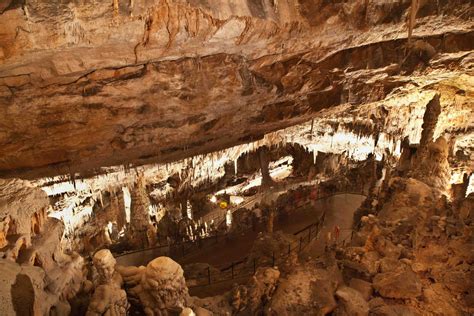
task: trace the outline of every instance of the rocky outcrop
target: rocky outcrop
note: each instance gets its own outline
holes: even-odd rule
[[[358,291],[366,301],[369,301],[373,293],[373,288],[371,283],[360,279],[354,278],[352,278],[349,283],[349,287]]]
[[[287,275],[283,275],[280,279],[278,287],[271,301],[271,309],[279,315],[311,314],[317,311],[321,315],[325,315],[331,313],[338,306],[334,296],[337,288],[341,281],[340,273],[336,267],[331,265],[328,269],[319,269],[308,263],[307,264],[297,265],[293,264],[291,271]]]
[[[28,239],[33,235],[40,233],[43,225],[46,219],[46,210],[49,206],[49,201],[46,193],[32,184],[28,181],[17,179],[0,179],[0,220],[4,229],[0,233],[0,239],[5,241],[9,235],[24,235]]]
[[[258,314],[266,311],[276,289],[280,275],[280,270],[273,268],[259,268],[255,274],[247,285],[234,288],[231,299],[231,305],[235,313],[246,314]]]
[[[449,142],[443,136],[434,140],[434,135],[439,128],[441,113],[436,94],[427,104],[419,146],[410,146],[406,142],[397,168],[392,169],[391,173],[385,177],[379,193],[372,194],[368,203],[363,204],[363,215],[355,226],[357,230],[352,241],[353,246],[341,250],[341,258],[344,266],[345,278],[356,287],[362,282],[352,280],[362,278],[376,290],[368,296],[370,313],[376,315],[402,315],[435,314],[458,315],[472,312],[473,308],[469,286],[472,275],[472,261],[469,254],[472,248],[472,222],[458,212],[465,202],[468,206],[470,197],[462,197],[467,181],[454,187],[454,203],[451,203],[445,194],[449,194],[449,176],[451,172],[449,161]]]

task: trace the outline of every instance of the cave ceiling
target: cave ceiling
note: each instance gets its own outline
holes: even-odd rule
[[[260,139],[267,133],[305,122],[331,108],[345,104],[354,117],[365,104],[379,104],[395,93],[449,90],[449,94],[466,110],[458,123],[451,117],[445,119],[444,129],[465,134],[473,129],[472,114],[474,23],[471,1],[420,1],[410,40],[407,22],[413,14],[410,1],[361,1],[275,0],[246,1],[190,0],[147,1],[143,0],[87,1],[14,1],[0,3],[0,175],[33,178],[73,173],[92,174],[100,168],[117,165],[139,165],[172,161]],[[473,146],[470,137],[466,146]]]

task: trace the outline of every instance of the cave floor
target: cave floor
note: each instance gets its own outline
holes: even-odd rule
[[[365,196],[353,194],[341,194],[343,195],[334,196],[324,200],[326,209],[332,210],[331,212],[327,212],[325,221],[321,229],[318,239],[311,243],[309,245],[305,250],[302,255],[304,257],[308,256],[312,257],[316,257],[322,254],[325,250],[327,235],[330,231],[333,235],[334,225],[338,225],[340,229],[340,235],[338,241],[340,243],[349,241],[351,237],[353,220],[353,214],[359,207],[364,200]]]

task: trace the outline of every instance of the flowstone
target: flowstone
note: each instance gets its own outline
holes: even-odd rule
[[[116,261],[108,249],[103,249],[96,253],[93,258],[93,263],[98,274],[97,283],[98,283],[89,305],[87,316],[100,315],[113,316],[126,315],[129,305],[127,299],[126,292],[121,288],[123,283],[121,275],[115,271]]]
[[[158,316],[181,313],[187,307],[187,303],[189,299],[188,289],[186,285],[183,270],[179,264],[167,257],[159,257],[151,261],[146,267],[119,267],[118,270],[123,277],[127,286],[133,286],[127,293],[137,299],[139,303],[143,308],[145,314],[149,316]]]

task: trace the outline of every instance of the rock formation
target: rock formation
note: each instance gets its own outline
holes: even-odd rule
[[[117,272],[115,270],[116,261],[108,249],[97,251],[93,258],[93,262],[98,274],[98,279],[96,288],[90,302],[87,313],[88,316],[98,315],[123,316],[127,315],[128,303],[126,293],[122,288],[123,283],[121,275]]]
[[[156,229],[150,224],[149,213],[150,202],[146,190],[145,181],[144,177],[140,177],[135,187],[132,191],[131,197],[130,216],[130,226],[128,230],[128,238],[131,245],[136,248],[146,248],[154,245],[156,241]]]
[[[474,11],[471,0],[432,1],[352,0],[127,0],[97,1],[4,0],[0,4],[0,315],[117,315],[136,314],[157,315],[328,315],[465,315],[474,313],[473,271],[474,179]],[[277,231],[280,224],[295,231],[312,223],[292,223],[287,219],[310,220],[302,215],[315,210],[318,232],[303,250],[301,237],[297,254],[287,250],[298,233]],[[337,204],[319,204],[318,199],[341,192],[365,199],[354,215],[339,217],[347,205],[328,215],[325,211]],[[222,265],[207,260],[219,253],[242,256]],[[339,224],[353,218],[352,227],[339,231]],[[276,268],[275,253],[289,253]],[[201,286],[200,298],[190,296]],[[116,267],[116,261],[132,265]]]
[[[119,267],[118,270],[124,279],[125,283],[129,286],[135,286],[128,290],[129,295],[137,299],[140,303],[145,314],[150,316],[165,315],[169,313],[180,313],[187,305],[189,299],[188,290],[184,278],[184,274],[181,266],[171,259],[167,257],[159,257],[150,262],[146,267]]]
[[[235,312],[244,311],[251,314],[257,314],[265,311],[275,291],[280,274],[279,270],[272,268],[265,269],[258,269],[247,286],[245,291],[239,290],[247,293],[243,297],[239,297],[238,301],[233,300],[233,305]]]
[[[46,217],[46,210],[49,203],[45,193],[27,181],[16,179],[12,180],[0,180],[0,212],[3,219],[3,247],[1,248],[0,271],[2,286],[0,310],[2,315],[47,315],[51,314],[66,315],[70,313],[70,306],[68,300],[74,297],[80,290],[84,276],[82,271],[84,262],[83,258],[74,253],[70,255],[63,254],[61,243],[65,224],[54,218]]]
[[[13,3],[4,8],[0,16],[0,28],[4,30],[1,40],[0,90],[2,103],[1,124],[7,128],[1,135],[1,172],[46,175],[78,171],[86,173],[96,167],[133,163],[162,162],[226,147],[260,137],[264,133],[302,121],[309,114],[347,102],[356,105],[380,100],[408,80],[415,69],[437,76],[436,68],[457,65],[461,68],[470,60],[468,54],[472,49],[471,1],[459,0],[439,3],[423,2],[417,11],[416,20],[411,19],[411,45],[407,43],[408,34],[405,19],[411,9],[410,2],[364,1],[329,3],[313,0],[266,2],[237,1],[231,5],[227,2],[117,0],[115,6],[101,1],[53,4],[43,1]],[[29,104],[28,111],[22,111],[24,104]],[[426,68],[435,58],[437,63]]]

